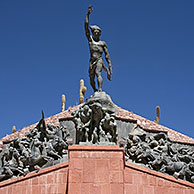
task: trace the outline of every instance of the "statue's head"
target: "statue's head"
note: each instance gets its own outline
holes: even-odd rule
[[[90,28],[94,37],[97,38],[99,38],[101,34],[101,30],[100,27],[96,26],[97,25],[93,25],[91,26],[90,27]]]

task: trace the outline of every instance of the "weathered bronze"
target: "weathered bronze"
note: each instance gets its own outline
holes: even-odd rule
[[[89,28],[89,16],[92,12],[93,11],[92,6],[89,6],[88,9],[85,20],[85,33],[88,40],[90,52],[89,72],[90,82],[91,85],[95,93],[95,91],[97,91],[95,83],[95,74],[97,78],[98,87],[98,91],[102,91],[102,86],[103,80],[101,75],[102,67],[106,72],[107,70],[107,77],[110,81],[111,80],[112,70],[112,66],[106,43],[105,42],[100,40],[101,30],[98,26],[95,25],[91,26],[90,27],[93,37],[91,36]],[[105,54],[105,58],[107,62],[109,67],[107,68],[104,63],[104,61],[102,57],[103,51]]]
[[[69,134],[68,130],[64,127],[58,127],[48,124],[47,126],[44,119],[44,114],[42,110],[42,118],[36,127],[27,133],[21,138],[17,138],[8,143],[4,145],[3,150],[0,151],[0,181],[8,179],[13,177],[17,177],[23,175],[25,176],[28,173],[36,170],[37,171],[41,169],[46,167],[51,166],[64,161],[65,157],[67,157],[67,149],[68,145],[67,142],[67,138]]]
[[[138,163],[148,168],[167,174],[172,175],[176,178],[178,178],[189,181],[194,183],[194,155],[193,146],[181,144],[173,142],[168,138],[167,134],[163,132],[155,133],[147,133],[143,130],[137,126],[132,132],[128,134],[127,142],[125,148],[125,158],[132,162]]]
[[[74,117],[73,121],[74,121],[75,126],[76,130],[76,143],[80,143],[80,144],[84,143],[95,144],[116,144],[117,142],[118,132],[116,123],[115,116],[117,109],[116,104],[115,106],[111,99],[105,92],[95,92],[93,96],[88,99],[87,100],[81,107],[72,113]]]

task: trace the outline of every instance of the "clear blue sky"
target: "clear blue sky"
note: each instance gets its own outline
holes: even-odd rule
[[[0,0],[0,127],[0,138],[11,132],[13,124],[19,129],[37,122],[41,117],[41,109],[44,109],[46,118],[61,111],[61,94],[66,94],[66,107],[73,106],[78,103],[79,95],[79,80],[83,78],[88,89],[86,93],[87,99],[93,92],[89,84],[88,69],[89,53],[87,40],[84,33],[83,24],[88,5],[93,4],[94,10],[90,18],[90,23],[99,25],[102,29],[102,40],[106,41],[111,57],[113,68],[112,82],[107,81],[103,72],[104,79],[103,88],[112,98],[116,104],[124,108],[151,120],[155,120],[155,108],[158,104],[161,108],[160,123],[194,138],[194,128],[193,124],[194,114],[194,0],[188,0],[122,0],[116,1],[73,0],[69,1],[61,0],[35,0],[31,1],[21,0]]]

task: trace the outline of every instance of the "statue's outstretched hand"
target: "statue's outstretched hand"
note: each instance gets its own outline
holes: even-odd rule
[[[111,76],[108,72],[107,76],[108,80],[112,81],[111,80]]]
[[[112,76],[112,64],[110,64],[109,67],[109,71]]]
[[[93,10],[93,6],[91,4],[88,8],[88,15],[89,13],[90,15]]]
[[[107,70],[107,76],[108,80],[112,81],[111,80],[112,70],[112,66],[111,64]]]

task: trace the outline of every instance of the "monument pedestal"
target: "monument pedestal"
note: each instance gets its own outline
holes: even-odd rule
[[[113,146],[91,145],[74,145],[69,147],[69,190],[68,194],[79,194],[83,193],[87,194],[96,193],[111,194],[115,193],[119,194],[123,194],[123,190],[124,186],[123,182],[124,166],[124,159],[123,161],[124,154],[124,150],[118,146]]]

